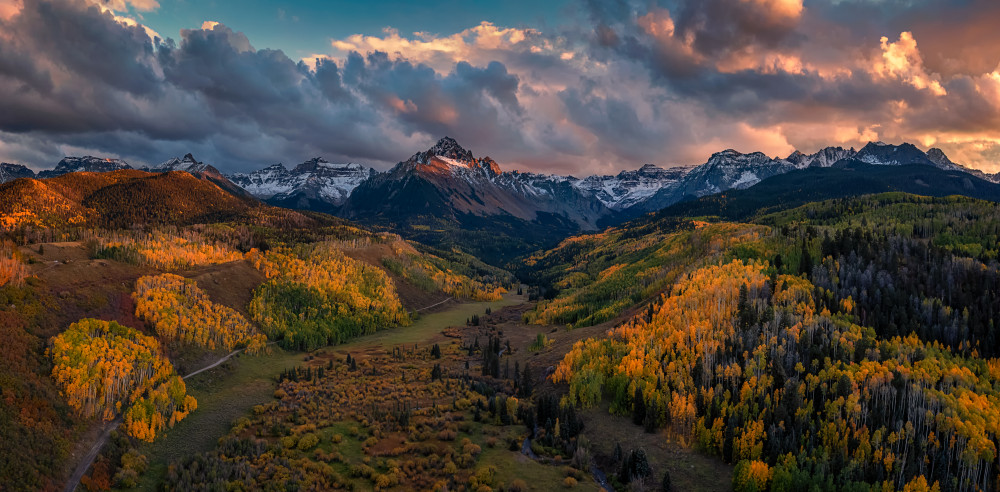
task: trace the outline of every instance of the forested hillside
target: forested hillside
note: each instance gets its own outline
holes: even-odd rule
[[[159,430],[173,425],[195,409],[197,404],[194,398],[186,395],[184,382],[175,372],[172,365],[163,355],[157,340],[114,322],[85,319],[72,325],[64,332],[52,339],[53,378],[70,405],[83,417],[99,417],[105,420],[112,420],[122,411],[125,416],[125,429],[131,436],[151,442]]]
[[[998,487],[997,448],[1000,438],[997,346],[992,323],[1000,310],[994,291],[1000,281],[996,255],[998,204],[960,197],[928,198],[902,194],[886,194],[816,203],[763,218],[760,239],[737,244],[706,266],[695,266],[646,308],[603,336],[579,342],[556,369],[553,380],[568,383],[567,404],[589,406],[608,398],[614,413],[632,414],[634,421],[736,464],[734,487],[738,490],[847,490],[894,489],[986,490]],[[590,309],[614,305],[600,297]]]
[[[399,301],[392,283],[384,271],[348,257],[333,245],[328,243],[269,249],[266,253],[253,250],[247,254],[247,259],[269,279],[256,290],[249,308],[253,318],[271,339],[279,340],[287,348],[312,349],[331,344],[337,344],[360,335],[372,333],[376,330],[409,323],[409,316]]]
[[[588,326],[606,321],[667,288],[694,265],[709,261],[738,245],[759,240],[766,228],[743,224],[723,223],[713,224],[683,220],[666,220],[646,229],[612,228],[600,234],[575,237],[563,241],[558,247],[527,259],[524,266],[532,271],[526,275],[541,287],[536,295],[542,298],[534,309],[525,316],[525,322],[540,324],[564,324],[570,326]]]

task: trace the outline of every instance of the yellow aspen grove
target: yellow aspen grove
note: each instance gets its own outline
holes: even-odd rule
[[[250,354],[257,354],[266,348],[266,338],[238,312],[229,307],[213,303],[194,281],[172,274],[163,274],[138,278],[133,296],[136,302],[136,316],[150,323],[160,337],[212,349],[231,350],[236,347],[245,347]]]
[[[229,246],[220,242],[213,241],[194,231],[189,230],[172,233],[161,230],[155,230],[148,233],[111,232],[93,235],[94,254],[99,257],[152,266],[162,269],[171,270],[242,260],[243,255]]]
[[[49,354],[53,362],[52,377],[72,408],[86,418],[97,417],[111,421],[124,408],[126,430],[133,436],[150,442],[159,430],[183,418],[197,405],[194,399],[187,395],[183,380],[176,374],[172,365],[163,355],[157,340],[114,322],[91,319],[83,319],[71,325],[66,331],[52,339]]]

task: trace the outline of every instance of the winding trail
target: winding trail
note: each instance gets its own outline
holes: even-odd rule
[[[437,306],[446,302],[454,300],[454,298],[449,297],[444,300],[434,304],[415,310],[414,312],[419,312]]]
[[[106,428],[98,439],[81,461],[70,478],[66,485],[65,492],[74,492],[79,485],[80,481],[97,457],[101,450],[110,438],[110,434],[118,428],[123,421],[121,417],[107,424]],[[205,371],[207,371],[216,367],[243,351],[245,349],[237,349],[209,365],[182,377],[185,380]],[[270,341],[269,345],[275,343]]]
[[[218,366],[244,350],[246,349],[238,349],[221,358],[212,364],[210,365],[195,371],[183,377],[182,379],[187,379],[192,377],[200,373],[214,368]]]
[[[80,481],[108,440],[112,432],[117,429],[122,422],[121,416],[107,425],[107,427],[96,442],[84,457],[69,480],[65,489],[66,492],[74,492],[78,486]]]

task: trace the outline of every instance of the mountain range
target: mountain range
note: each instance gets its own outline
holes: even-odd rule
[[[778,176],[793,174],[788,185],[808,195],[826,196],[830,194],[821,190],[823,181],[843,183],[848,189],[834,192],[851,194],[849,189],[898,190],[931,195],[966,189],[987,190],[973,195],[992,198],[994,190],[982,182],[997,183],[1000,178],[953,163],[940,149],[933,148],[925,152],[910,143],[895,145],[872,141],[859,150],[830,146],[811,154],[796,151],[784,158],[768,156],[760,152],[743,153],[730,149],[715,153],[703,165],[665,169],[651,164],[616,174],[579,177],[504,170],[491,157],[479,157],[450,137],[444,137],[428,150],[418,152],[383,173],[359,163],[331,163],[318,156],[290,169],[279,163],[253,172],[225,175],[189,154],[141,170],[158,173],[182,170],[199,176],[240,197],[253,196],[272,205],[330,213],[365,224],[385,228],[430,244],[468,249],[487,259],[502,261],[582,231],[593,231],[678,204],[719,203],[712,196],[731,190],[746,190]],[[37,178],[50,178],[74,172],[103,172],[133,169],[123,160],[87,156],[63,158],[54,169],[38,172]],[[1,163],[0,182],[36,175],[22,165]],[[947,177],[920,179],[908,165],[951,173]],[[741,194],[738,209],[746,208],[754,193]],[[852,178],[866,177],[868,186],[850,186]],[[897,170],[889,172],[867,170],[889,166]],[[895,173],[913,178],[890,180]],[[819,169],[834,169],[830,172],[799,172]],[[721,212],[715,204],[703,210]],[[798,202],[789,195],[783,201]],[[784,197],[782,190],[771,190]]]
[[[871,165],[923,164],[951,171],[962,171],[988,181],[1000,182],[1000,177],[962,166],[951,161],[940,149],[933,148],[925,152],[911,144],[892,145],[873,141],[859,150],[829,146],[810,155],[797,151],[784,158],[770,157],[760,152],[743,153],[730,149],[715,153],[702,165],[666,169],[650,164],[614,175],[592,175],[583,178],[515,171],[504,172],[491,157],[477,158],[451,137],[444,137],[432,148],[418,153],[384,173],[359,163],[332,163],[319,156],[289,169],[279,163],[255,171],[225,175],[228,180],[251,195],[274,205],[336,213],[343,209],[345,215],[367,215],[358,205],[364,198],[350,199],[354,190],[364,184],[363,193],[394,183],[403,186],[407,175],[419,176],[450,196],[447,201],[457,212],[489,215],[501,209],[508,214],[526,219],[536,219],[537,212],[558,214],[586,229],[592,229],[601,218],[617,212],[630,216],[661,209],[676,203],[732,189],[746,189],[768,178],[799,169],[831,167],[854,160]],[[39,172],[36,177],[47,178],[73,172],[104,172],[133,168],[124,160],[85,156],[63,158],[53,169]],[[223,176],[215,167],[196,160],[190,153],[180,158],[173,158],[158,165],[138,168],[150,172],[184,171]],[[30,169],[19,164],[0,163],[0,182],[37,175]]]

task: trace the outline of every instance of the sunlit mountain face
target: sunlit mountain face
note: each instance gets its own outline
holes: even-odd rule
[[[1000,490],[1000,32],[1000,3],[992,0],[750,0],[354,1],[0,0],[0,490],[348,490],[883,491],[974,492]]]

